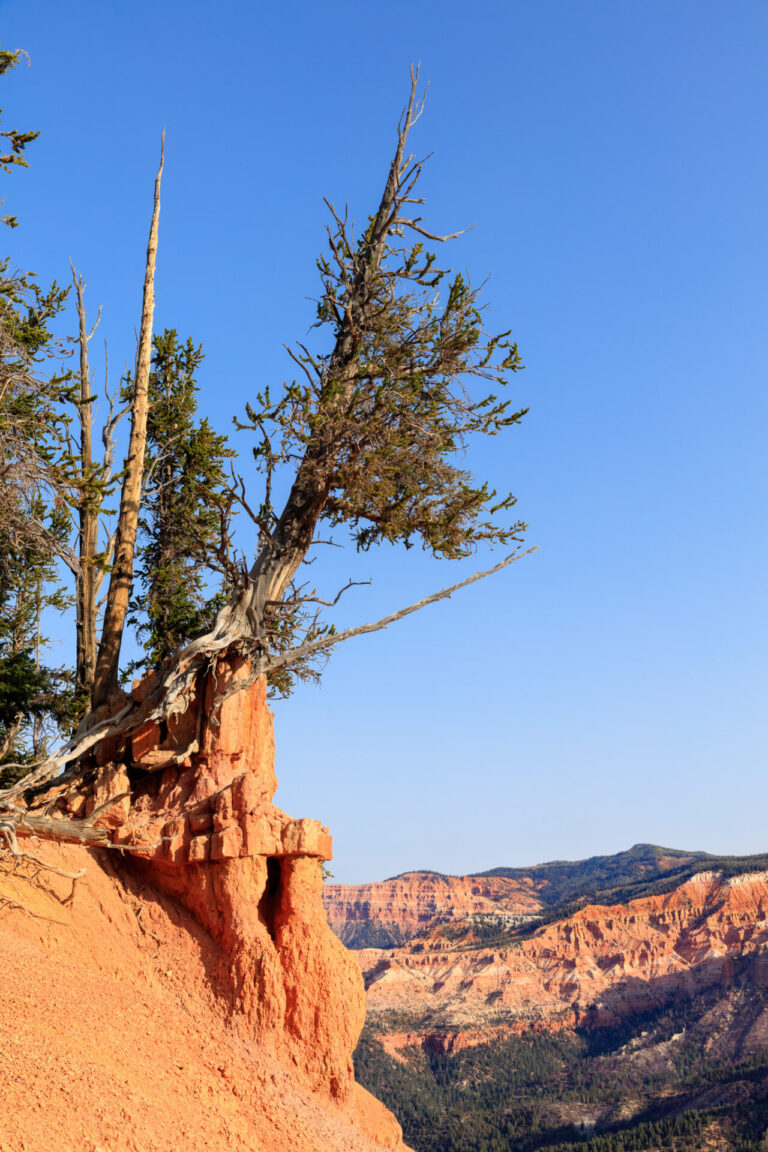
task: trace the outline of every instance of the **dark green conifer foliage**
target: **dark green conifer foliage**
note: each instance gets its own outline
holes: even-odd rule
[[[57,714],[66,694],[66,674],[49,669],[41,662],[40,654],[47,641],[41,630],[43,613],[51,609],[65,610],[69,603],[50,552],[30,541],[21,547],[13,547],[6,537],[0,540],[0,786],[7,786],[27,769],[2,769],[9,762],[21,764],[44,750],[46,736],[45,717]],[[60,517],[53,516],[52,531],[65,534],[65,521]]]
[[[8,174],[15,166],[27,167],[28,163],[24,154],[27,145],[39,136],[39,131],[21,131],[12,129],[0,131],[1,147],[9,150],[0,152],[0,169]],[[12,71],[17,65],[24,54],[20,50],[0,50],[0,76]],[[11,227],[16,227],[18,223],[17,217],[10,215],[0,216],[0,221]]]
[[[5,481],[0,492],[0,764],[41,754],[45,746],[44,715],[56,712],[63,703],[66,675],[43,666],[40,656],[47,642],[42,633],[42,618],[49,609],[64,611],[70,604],[56,560],[67,548],[68,522],[64,503],[72,475],[66,443],[66,423],[61,406],[68,396],[69,382],[67,376],[47,376],[39,369],[52,341],[47,324],[64,300],[56,286],[47,294],[33,291],[26,276],[4,276],[5,267],[0,262],[0,473]],[[0,772],[0,787],[8,775]]]
[[[66,548],[67,526],[65,507],[74,475],[74,464],[67,442],[68,423],[65,408],[73,393],[70,374],[51,371],[51,360],[59,350],[49,324],[64,305],[67,293],[54,283],[47,291],[38,286],[32,273],[13,270],[8,259],[0,259],[0,514],[0,763],[21,762],[44,751],[46,715],[58,715],[62,705],[66,676],[42,665],[39,655],[46,642],[40,627],[45,610],[67,608],[68,601],[55,560]],[[8,174],[16,167],[26,167],[25,147],[39,135],[34,131],[5,130],[0,133],[5,151],[0,151],[0,170]],[[23,53],[0,49],[0,77],[14,68]],[[0,787],[12,777],[12,769],[0,770]],[[0,222],[16,228],[16,216],[2,216]]]
[[[205,353],[189,339],[182,344],[175,329],[168,329],[153,338],[153,366],[149,387],[150,409],[148,419],[143,512],[140,522],[140,545],[137,572],[144,593],[131,601],[131,619],[144,643],[148,664],[159,666],[179,645],[204,628],[222,602],[219,594],[211,597],[209,584],[211,571],[223,572],[221,552],[228,547],[228,532],[221,529],[228,521],[229,502],[225,476],[226,461],[234,454],[226,447],[226,437],[213,431],[207,419],[196,420],[198,386],[194,380]]]

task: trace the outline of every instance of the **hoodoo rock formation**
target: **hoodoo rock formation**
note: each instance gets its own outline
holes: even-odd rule
[[[744,980],[759,985],[768,984],[768,872],[725,878],[716,872],[700,873],[670,892],[610,907],[591,905],[504,947],[452,946],[439,929],[392,950],[366,949],[355,953],[367,980],[369,1013],[385,1026],[388,1019],[394,1031],[387,1045],[390,1050],[417,1042],[451,1051],[502,1036],[541,1030],[612,1025],[677,999]],[[404,1019],[408,1020],[408,1032],[399,1034]]]
[[[408,873],[385,881],[355,886],[326,884],[323,893],[329,923],[342,941],[352,947],[371,945],[388,947],[402,944],[433,924],[464,919],[470,915],[492,916],[508,923],[518,922],[540,911],[542,904],[536,893],[543,883],[529,878],[516,879],[494,876],[450,876],[423,871]]]
[[[727,860],[705,871],[705,854],[673,853],[674,874],[665,876],[668,851],[639,844],[618,856],[539,866],[530,871],[549,874],[556,897],[537,922],[509,928],[489,914],[446,915],[400,947],[355,952],[366,978],[369,1020],[355,1057],[359,1078],[402,1117],[407,1141],[424,1152],[459,1149],[672,1149],[688,1151],[765,1148],[768,1129],[768,873],[765,855]],[[596,873],[614,880],[615,899],[594,900]]]
[[[65,775],[47,790],[49,809],[75,820],[92,813],[103,830],[104,846],[60,845],[19,838],[22,856],[3,862],[0,872],[4,1007],[2,1152],[109,1148],[110,1152],[195,1152],[200,1149],[318,1152],[403,1148],[399,1126],[389,1112],[354,1082],[352,1056],[366,1013],[359,966],[329,929],[321,899],[321,862],[330,858],[331,838],[316,820],[289,818],[271,803],[275,788],[272,727],[263,680],[231,692],[249,673],[243,662],[231,657],[201,683],[186,712],[161,726],[150,721],[99,745],[96,762],[73,778]],[[150,686],[146,680],[134,685],[133,701],[141,706]]]

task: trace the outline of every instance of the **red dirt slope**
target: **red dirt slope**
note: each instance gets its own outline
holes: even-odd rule
[[[190,742],[188,732],[154,733],[110,753],[113,759],[96,768],[89,796],[71,792],[59,802],[65,813],[99,806],[107,796],[131,792],[103,814],[114,842],[160,845],[139,853],[19,840],[21,850],[70,873],[86,869],[68,902],[73,882],[22,861],[13,870],[6,854],[0,861],[0,947],[3,956],[2,1103],[0,1110],[0,1152],[319,1152],[371,1152],[382,1148],[403,1149],[399,1126],[387,1110],[353,1082],[351,1057],[365,1014],[360,970],[328,928],[321,901],[321,861],[329,852],[329,836],[313,821],[293,821],[273,806],[272,730],[261,684],[230,697],[219,711],[219,725],[208,725]],[[224,668],[224,683],[248,670]]]

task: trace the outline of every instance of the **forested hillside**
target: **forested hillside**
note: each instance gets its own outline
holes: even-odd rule
[[[728,877],[768,870],[768,853],[745,856],[720,856],[701,851],[686,851],[639,843],[628,850],[613,855],[592,857],[581,861],[554,861],[527,867],[500,867],[459,878],[427,870],[402,874],[377,883],[357,886],[326,885],[324,898],[331,926],[346,946],[355,949],[397,947],[422,934],[440,935],[457,947],[484,948],[528,937],[542,924],[560,921],[587,904],[611,905],[670,892],[695,875],[712,870]]]
[[[400,1118],[406,1142],[418,1152],[591,1152],[655,1152],[661,1148],[681,1152],[701,1152],[705,1148],[758,1152],[768,1127],[768,990],[745,984],[724,995],[718,991],[669,1005],[651,1014],[640,1014],[616,1028],[525,1035],[471,1047],[452,1054],[413,1044],[395,1056],[384,1050],[380,1025],[367,1023],[355,1056],[356,1077]],[[397,1026],[406,1033],[416,1022],[401,1018]]]
[[[732,859],[638,844],[624,853],[576,862],[551,862],[528,869],[499,869],[463,879],[416,872],[380,884],[390,901],[378,906],[394,917],[396,899],[407,910],[431,911],[424,894],[432,895],[436,917],[400,947],[358,951],[368,990],[368,1020],[355,1057],[358,1078],[400,1117],[406,1141],[418,1152],[655,1152],[668,1149],[674,1152],[756,1152],[768,1132],[768,855]],[[541,905],[536,915],[514,916],[526,892]],[[368,885],[359,912],[376,912],[375,885]],[[375,919],[360,922],[375,931]]]

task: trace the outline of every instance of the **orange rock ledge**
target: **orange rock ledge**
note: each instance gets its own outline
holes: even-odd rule
[[[229,660],[200,689],[202,704],[163,726],[148,723],[131,739],[101,749],[90,792],[63,793],[58,804],[71,816],[106,805],[98,820],[108,830],[114,849],[22,841],[23,849],[65,871],[87,870],[75,884],[51,872],[0,868],[0,933],[3,958],[3,1107],[0,1116],[0,1152],[168,1152],[335,1152],[370,1152],[383,1148],[403,1150],[400,1127],[388,1110],[353,1081],[352,1054],[364,1021],[365,999],[360,968],[329,929],[322,903],[321,862],[332,854],[329,832],[315,820],[292,820],[271,803],[276,786],[272,721],[262,680],[215,703],[224,688],[249,670],[243,661]],[[135,684],[133,697],[140,703],[148,687]]]

